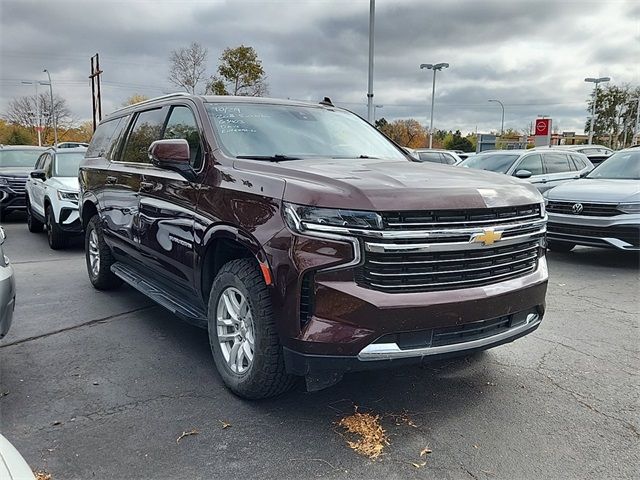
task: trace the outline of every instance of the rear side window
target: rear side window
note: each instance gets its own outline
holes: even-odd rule
[[[99,125],[94,133],[89,146],[85,154],[86,158],[91,158],[102,157],[110,159],[114,152],[115,147],[122,131],[126,124],[126,117],[121,117],[103,122]]]
[[[162,131],[166,115],[166,109],[161,108],[140,112],[137,116],[129,132],[123,152],[119,160],[124,162],[141,163],[150,163],[148,155],[148,149],[152,142],[161,139]]]
[[[547,173],[551,174],[555,173],[559,173],[571,171],[571,169],[567,155],[562,153],[548,153],[543,155],[544,161]]]
[[[522,160],[516,169],[516,173],[519,170],[526,170],[530,171],[532,175],[540,175],[544,173],[541,156],[537,154],[533,154],[528,156]]]
[[[571,158],[575,166],[575,170],[581,170],[587,166],[586,164],[580,156],[576,155],[570,155]]]
[[[436,152],[419,152],[418,154],[420,161],[425,162],[442,163],[442,159],[440,153]]]
[[[456,160],[452,155],[444,153],[442,153],[443,162],[442,163],[449,165],[453,165],[456,161]]]
[[[194,115],[190,108],[183,106],[174,106],[171,111],[164,133],[164,139],[186,139],[190,147],[191,165],[195,170],[199,169],[202,163],[202,150],[199,129]]]

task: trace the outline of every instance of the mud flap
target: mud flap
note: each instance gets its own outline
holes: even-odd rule
[[[325,372],[317,372],[305,376],[306,388],[308,392],[314,392],[322,390],[330,387],[341,381],[343,377],[343,373],[339,372],[331,371],[327,371]]]

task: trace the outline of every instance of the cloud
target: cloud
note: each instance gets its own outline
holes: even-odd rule
[[[64,96],[78,119],[90,118],[89,57],[99,51],[103,73],[103,112],[115,109],[134,92],[153,97],[176,89],[167,82],[169,51],[197,40],[209,49],[209,74],[213,74],[223,48],[243,44],[255,47],[264,64],[272,96],[317,101],[327,94],[337,103],[363,115],[366,111],[368,33],[368,6],[366,0],[347,2],[337,0],[263,1],[121,1],[99,0],[45,2],[5,0],[0,5],[0,113],[12,97],[32,93],[20,80],[46,79],[41,70],[46,67],[51,71],[55,92]],[[539,114],[551,115],[562,130],[581,130],[586,116],[585,101],[591,90],[583,81],[584,76],[610,75],[616,83],[640,84],[640,9],[636,1],[496,1],[456,0],[444,2],[402,1],[377,1],[374,91],[378,117],[428,119],[432,72],[419,69],[419,63],[447,61],[452,66],[438,74],[434,122],[438,128],[487,131],[498,127],[500,108],[486,100],[496,97],[505,103],[505,127],[521,129]]]

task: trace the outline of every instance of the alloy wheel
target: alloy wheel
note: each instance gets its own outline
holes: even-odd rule
[[[98,276],[100,269],[100,254],[98,238],[95,228],[89,232],[89,247],[88,252],[91,271],[94,278]]]
[[[222,354],[230,370],[237,374],[243,374],[248,371],[253,362],[255,337],[251,310],[246,298],[239,290],[233,287],[228,287],[223,291],[218,300],[216,312],[216,327],[218,340]]]

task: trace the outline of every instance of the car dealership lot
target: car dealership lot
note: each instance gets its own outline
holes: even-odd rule
[[[206,332],[185,324],[129,287],[111,292],[96,292],[88,282],[81,241],[64,251],[49,250],[45,234],[30,234],[21,218],[11,218],[4,226],[8,237],[5,251],[15,266],[17,285],[17,305],[12,330],[0,344],[0,431],[20,450],[33,469],[49,471],[54,479],[119,478],[317,478],[632,478],[639,467],[639,300],[638,255],[577,247],[571,254],[549,254],[550,280],[546,318],[538,331],[514,343],[471,357],[415,368],[351,374],[335,387],[310,395],[301,388],[272,400],[253,402],[240,400],[225,389],[212,363]],[[336,422],[355,409],[380,414],[391,443],[374,462],[349,450]],[[195,429],[199,433],[177,440],[181,434]],[[426,445],[433,453],[419,457]]]

